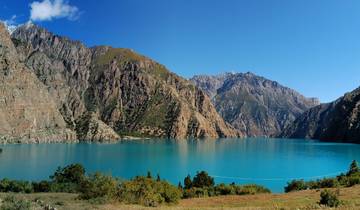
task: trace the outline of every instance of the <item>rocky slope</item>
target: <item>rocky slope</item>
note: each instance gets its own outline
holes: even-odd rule
[[[295,91],[280,85],[276,82],[260,77],[248,72],[249,73],[227,73],[216,76],[194,76],[191,81],[206,92],[212,99],[217,110],[224,119],[242,132],[249,136],[273,136],[277,134],[296,119],[302,113],[312,107],[319,104],[318,99],[306,98]]]
[[[93,140],[108,139],[119,139],[122,135],[152,136],[178,138],[199,137],[223,137],[242,136],[223,120],[216,111],[207,95],[188,81],[170,72],[162,65],[148,58],[138,54],[128,49],[113,48],[105,46],[88,48],[81,43],[51,33],[44,29],[32,24],[26,24],[16,29],[12,34],[12,39],[20,56],[20,60],[28,67],[47,88],[49,93],[56,102],[57,108],[65,120],[68,127],[75,131],[79,139]]]
[[[64,120],[57,108],[56,104],[49,94],[46,86],[39,81],[35,74],[28,69],[19,61],[17,52],[4,25],[0,22],[0,143],[15,142],[35,142],[58,141],[72,141],[76,139],[75,133],[68,129]]]
[[[307,111],[299,117],[289,126],[282,132],[281,137],[296,138],[307,138],[331,141],[336,141],[360,143],[360,88],[346,94],[334,102],[317,106]]]

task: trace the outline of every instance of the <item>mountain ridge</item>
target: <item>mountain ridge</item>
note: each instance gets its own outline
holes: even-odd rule
[[[275,136],[298,116],[303,112],[309,108],[319,104],[319,100],[312,98],[307,98],[295,91],[287,87],[281,85],[275,81],[269,80],[264,77],[258,76],[250,72],[245,73],[226,73],[218,75],[195,76],[190,79],[195,84],[206,92],[210,96],[212,96],[212,100],[217,110],[224,119],[236,128],[250,136]]]
[[[28,68],[19,61],[17,52],[10,38],[10,35],[4,25],[0,23],[0,111],[0,143],[25,142],[54,142],[75,141],[76,139],[74,132],[67,128],[66,124],[56,107],[55,103],[50,96],[46,88]]]
[[[322,104],[310,109],[300,116],[281,133],[278,137],[287,138],[301,138],[316,139],[326,141],[360,143],[360,91],[360,87],[352,91],[344,94],[345,95],[332,102]]]
[[[49,93],[54,99],[58,108],[68,127],[76,132],[78,139],[84,139],[96,141],[103,139],[118,139],[122,136],[134,135],[177,138],[197,138],[208,137],[213,138],[243,136],[240,132],[235,130],[220,117],[206,95],[191,83],[169,71],[162,65],[153,60],[128,49],[105,46],[97,46],[89,48],[78,41],[74,41],[66,37],[55,35],[45,29],[33,24],[26,24],[19,27],[12,33],[11,37],[16,47],[20,59],[37,77],[48,89]]]

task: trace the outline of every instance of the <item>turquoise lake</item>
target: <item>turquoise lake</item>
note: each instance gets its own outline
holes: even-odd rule
[[[223,182],[229,183],[233,182],[241,184],[248,183],[254,183],[266,186],[274,192],[283,192],[283,188],[289,180],[302,178],[306,180],[335,175],[347,171],[348,167],[352,160],[360,160],[360,145],[335,143],[325,143],[316,141],[300,140],[255,138],[243,139],[195,140],[148,140],[124,141],[114,144],[81,143],[77,144],[34,144],[0,145],[3,151],[0,155],[0,178],[35,180],[47,179],[58,167],[73,163],[82,163],[88,172],[100,171],[123,178],[130,178],[137,175],[145,175],[150,170],[154,177],[158,172],[161,178],[176,184],[189,174],[194,177],[196,171],[205,170],[215,178],[216,183]]]

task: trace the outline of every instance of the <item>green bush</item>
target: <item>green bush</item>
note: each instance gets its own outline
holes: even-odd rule
[[[104,175],[100,173],[96,173],[91,175],[81,182],[80,187],[80,198],[89,200],[90,199],[97,199],[98,201],[102,200],[100,201],[106,202],[104,201],[114,200],[118,190],[119,184],[117,180],[110,176]]]
[[[360,176],[351,176],[349,177],[348,178],[347,187],[350,187],[355,185],[360,184]]]
[[[211,192],[212,190],[208,188],[204,187],[204,188],[193,187],[189,189],[185,189],[183,192],[183,198],[195,198],[206,197],[210,197],[212,195]],[[209,192],[210,190],[210,194]]]
[[[338,182],[336,178],[325,178],[317,181],[318,183],[318,188],[330,188],[337,187],[339,183]]]
[[[360,170],[356,161],[354,160],[351,164],[347,173],[345,174],[343,173],[339,175],[335,178],[325,178],[314,181],[311,181],[305,182],[302,180],[294,180],[288,183],[286,187],[285,188],[285,192],[289,192],[297,190],[314,189],[326,188],[345,187],[350,187],[355,185],[360,184]]]
[[[5,179],[0,180],[0,192],[8,192],[25,193],[29,193],[33,192],[33,187],[31,183],[27,181],[23,181],[11,180],[5,178]]]
[[[252,195],[262,193],[270,193],[272,192],[268,189],[262,186],[253,184],[248,184],[250,185],[236,186],[236,191],[235,191],[237,195]]]
[[[308,188],[307,184],[303,181],[305,180],[292,180],[292,181],[287,183],[287,185],[284,189],[286,193],[288,192],[295,191],[304,190]]]
[[[51,190],[51,183],[48,181],[42,181],[38,182],[33,182],[32,184],[34,192],[50,192]]]
[[[31,208],[31,204],[29,201],[22,199],[18,199],[14,197],[16,196],[6,196],[4,200],[0,207],[0,210],[30,210]]]
[[[232,185],[227,185],[223,183],[220,184],[216,186],[215,187],[215,195],[232,195],[236,194],[236,186]]]
[[[268,193],[272,192],[268,189],[264,187],[257,185],[253,184],[247,185],[224,184],[222,183],[213,187],[205,187],[201,188],[193,187],[189,189],[184,189],[183,192],[183,198],[205,197],[209,197],[223,195],[244,195],[253,194],[264,193]]]
[[[118,195],[119,200],[126,203],[137,204],[141,204],[147,206],[157,206],[162,203],[177,203],[181,196],[181,191],[176,187],[172,185],[165,181],[157,181],[147,177],[139,176],[129,181],[125,181],[121,183],[119,188]]]
[[[50,176],[50,179],[55,182],[60,183],[79,183],[83,181],[85,177],[85,171],[84,167],[80,164],[72,164],[63,168],[59,167],[58,168],[52,176]]]
[[[58,168],[52,176],[50,176],[51,182],[51,190],[49,191],[56,192],[63,192],[74,193],[79,192],[79,184],[83,182],[86,178],[85,171],[84,167],[80,164],[72,164],[63,168],[59,167]]]
[[[339,206],[340,202],[340,200],[338,198],[338,193],[332,192],[329,190],[326,189],[320,193],[320,204],[325,205],[331,207],[335,207]]]

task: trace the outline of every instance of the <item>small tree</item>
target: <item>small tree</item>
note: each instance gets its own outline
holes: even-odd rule
[[[305,184],[304,180],[293,180],[290,182],[288,182],[284,189],[286,193],[293,191],[306,190],[308,187],[306,183]]]
[[[359,168],[356,160],[353,160],[350,166],[349,170],[347,174],[349,176],[360,172],[360,169]]]
[[[147,173],[147,178],[151,178],[150,179],[152,178],[151,173],[149,170]]]
[[[338,198],[338,193],[332,192],[329,190],[326,189],[320,193],[320,204],[325,205],[331,207],[335,207],[339,206],[340,202],[340,200]]]
[[[185,177],[184,182],[184,189],[190,189],[192,186],[192,181],[190,175],[189,175]]]
[[[197,174],[194,178],[192,184],[195,187],[200,187],[198,188],[206,187],[210,187],[214,186],[215,182],[214,183],[214,178],[208,175],[208,173],[204,171],[200,171],[202,172],[197,172]]]
[[[180,181],[178,184],[178,189],[183,189],[183,187]]]
[[[59,167],[58,168],[54,174],[49,178],[58,183],[79,183],[84,180],[85,176],[85,168],[80,164],[72,164],[63,168]]]
[[[157,177],[156,181],[159,182],[161,181],[160,175],[158,174],[157,173]]]

